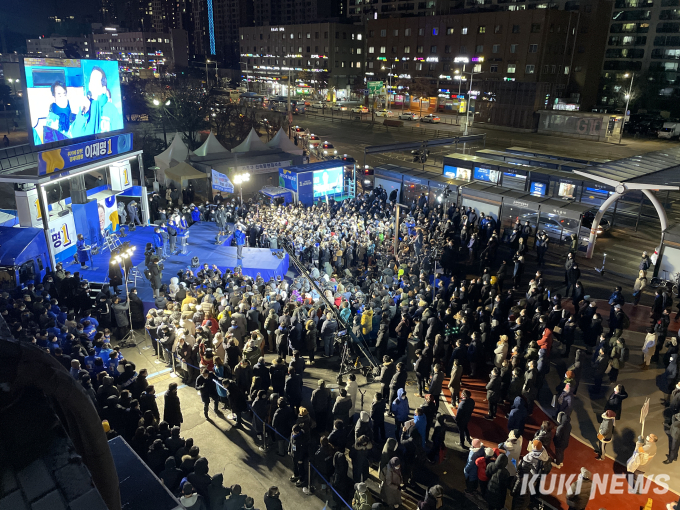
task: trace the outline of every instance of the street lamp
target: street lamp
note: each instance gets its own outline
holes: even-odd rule
[[[243,204],[243,200],[242,189],[243,183],[249,181],[250,177],[249,173],[244,173],[242,174],[236,174],[234,177],[234,183],[239,185],[240,191],[240,198],[241,204]]]
[[[391,78],[393,75],[393,70],[395,66],[393,63],[390,67],[390,71],[388,73],[388,78],[389,82],[388,89],[386,89],[386,110],[389,110],[389,105],[390,101],[389,96],[389,92],[391,89]],[[383,65],[380,69],[384,70],[387,68]]]
[[[247,76],[248,70],[248,63],[246,62],[239,62],[245,66],[245,75],[246,87],[246,91],[249,92],[249,88],[248,75]]]
[[[621,128],[621,135],[619,141],[620,145],[622,140],[626,119],[627,114],[628,116],[628,111],[629,103],[632,93],[632,89],[634,78],[634,73],[626,73],[623,78],[627,78],[630,76],[631,80],[628,92],[625,94],[626,104],[624,112],[624,115]]]
[[[170,100],[167,100],[162,106],[159,100],[155,99],[154,98],[153,103],[155,106],[160,108],[161,114],[161,119],[164,137],[165,148],[167,148],[168,147],[166,130],[165,125],[164,119],[165,117],[165,106],[169,106],[170,104]]]
[[[206,59],[205,65],[206,83],[206,92],[209,88],[208,67],[208,63],[212,63],[213,62],[208,59]]]

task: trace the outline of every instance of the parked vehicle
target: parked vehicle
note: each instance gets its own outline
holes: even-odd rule
[[[325,102],[318,101],[320,102],[315,102],[310,105],[311,108],[319,109],[323,109],[328,106],[326,104]]]
[[[392,111],[386,109],[383,109],[376,111],[375,114],[377,117],[391,117],[394,115]]]
[[[429,114],[423,117],[422,116],[421,122],[435,123],[439,123],[441,122],[440,117],[437,116],[433,114]]]
[[[320,137],[314,134],[310,134],[308,138],[308,144],[310,149],[313,149],[317,147],[321,142]]]
[[[412,112],[404,112],[400,113],[398,118],[402,120],[409,120],[413,121],[414,120],[418,120],[418,115]]]
[[[680,136],[680,123],[674,122],[665,122],[662,127],[658,132],[658,138],[669,139]]]

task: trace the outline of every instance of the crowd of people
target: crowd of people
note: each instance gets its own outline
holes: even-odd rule
[[[227,410],[236,427],[247,427],[255,440],[280,456],[292,456],[292,483],[301,488],[311,484],[308,473],[328,486],[336,509],[346,502],[355,509],[368,510],[375,502],[367,484],[370,465],[376,465],[380,484],[378,505],[399,508],[404,488],[424,480],[424,464],[441,462],[445,454],[446,416],[438,412],[446,377],[456,410],[459,445],[469,450],[464,472],[467,492],[482,494],[490,508],[503,508],[509,491],[513,510],[530,508],[529,493],[522,491],[521,474],[543,474],[562,467],[571,432],[571,413],[583,366],[591,358],[596,394],[606,375],[613,384],[629,357],[623,334],[630,322],[621,308],[625,301],[620,286],[611,293],[607,329],[594,301],[586,301],[573,251],[566,257],[564,282],[548,284],[539,270],[525,283],[525,261],[532,239],[542,263],[550,242],[548,235],[518,221],[510,231],[500,235],[494,218],[453,204],[430,203],[425,194],[413,201],[397,228],[399,239],[394,248],[395,198],[378,190],[354,199],[313,205],[263,206],[251,202],[226,206],[230,213],[216,223],[217,232],[242,231],[249,247],[277,248],[285,245],[307,270],[311,278],[253,278],[212,264],[165,279],[158,268],[157,246],[150,249],[144,261],[154,278],[155,306],[146,312],[134,289],[123,301],[106,286],[92,300],[87,283],[59,267],[38,286],[29,285],[18,300],[3,296],[7,305],[2,312],[15,334],[50,350],[86,389],[109,427],[123,435],[161,477],[170,470],[181,484],[182,497],[212,507],[210,491],[241,496],[236,487],[224,488],[218,474],[211,478],[197,447],[179,437],[183,420],[176,384],[166,390],[162,422],[155,401],[155,389],[145,384],[146,373],[124,360],[111,338],[113,327],[119,339],[129,327],[146,327],[160,358],[174,364],[183,381],[199,390],[206,419]],[[318,358],[338,356],[338,330],[351,330],[353,349],[360,343],[373,354],[380,390],[370,396],[370,412],[359,408],[356,375],[335,393],[320,379],[309,399],[302,391],[306,368]],[[575,356],[555,394],[555,421],[545,420],[522,456],[524,428],[555,357],[571,356]],[[491,448],[467,431],[477,404],[465,384],[486,379],[487,420],[497,420],[498,406],[508,405],[508,438]],[[602,459],[627,395],[622,385],[616,385],[607,402],[600,432],[598,457]],[[680,412],[680,385],[677,381],[677,356],[670,355],[668,377],[670,417]],[[665,342],[666,307],[656,317],[644,354]],[[416,405],[409,404],[406,385],[411,369],[406,355],[410,341],[415,349]],[[640,472],[656,451],[656,436],[642,438],[635,471]],[[445,489],[435,484],[423,494],[420,509],[441,508]],[[191,222],[210,221],[226,204],[220,197],[217,207],[193,207]],[[562,295],[551,290],[563,287],[572,294],[573,314],[564,309]],[[570,507],[585,509],[583,492],[570,496]],[[571,349],[578,336],[587,349]],[[443,268],[444,278],[436,278],[435,266]],[[591,480],[585,467],[580,482]],[[392,420],[393,434],[385,431]]]

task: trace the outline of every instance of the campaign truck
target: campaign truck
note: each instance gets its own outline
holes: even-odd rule
[[[32,280],[35,284],[42,282],[46,273],[50,271],[50,259],[43,230],[38,228],[0,227],[0,289],[9,291],[23,286]]]
[[[292,191],[281,187],[268,186],[261,189],[259,192],[260,197],[266,205],[287,205],[293,202],[294,200]]]

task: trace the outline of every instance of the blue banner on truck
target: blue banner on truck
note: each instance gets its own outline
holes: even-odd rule
[[[52,150],[40,152],[38,159],[38,175],[46,175],[90,163],[132,151],[133,147],[133,133],[125,133],[119,135],[57,148]]]

